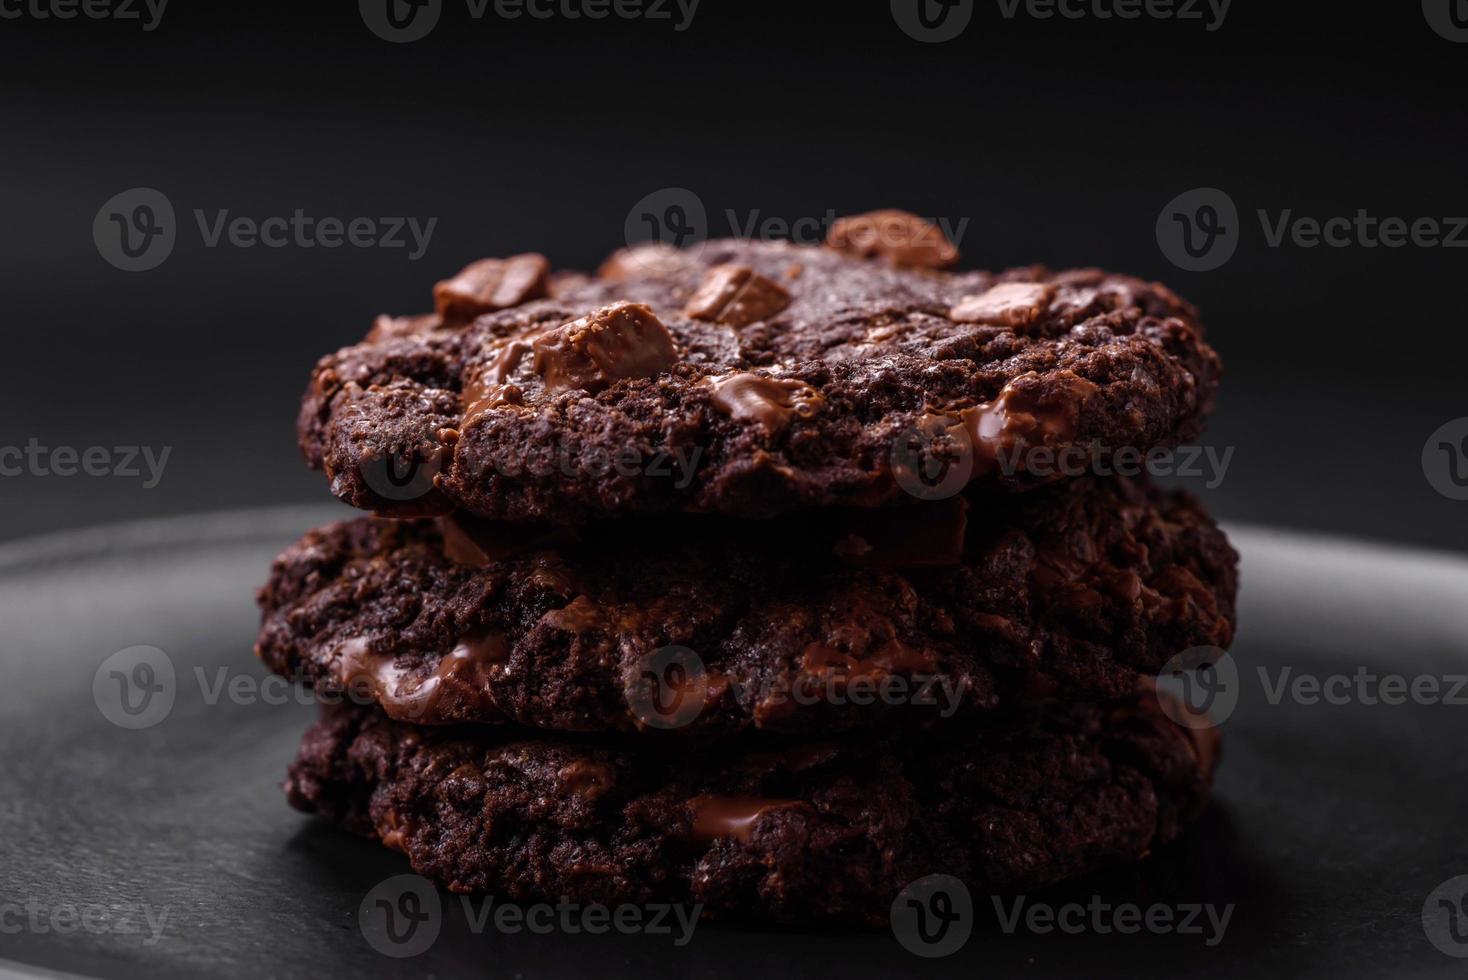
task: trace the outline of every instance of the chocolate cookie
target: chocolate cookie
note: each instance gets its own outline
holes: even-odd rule
[[[668,902],[697,904],[703,914],[799,922],[838,920],[883,923],[894,898],[910,881],[939,872],[959,877],[975,895],[1022,892],[1143,856],[1173,839],[1206,802],[1217,757],[1217,731],[1184,727],[1169,720],[1149,688],[1109,706],[1047,704],[995,728],[954,727],[916,739],[873,733],[828,740],[704,749],[684,754],[565,736],[526,737],[512,730],[417,727],[391,721],[374,708],[332,707],[306,736],[285,786],[292,803],[405,853],[415,870],[458,892],[492,893],[501,900],[625,904]]]
[[[750,729],[809,732],[854,728],[893,713],[912,720],[983,712],[1003,704],[1050,695],[1104,698],[1127,692],[1137,672],[1153,673],[1178,652],[1199,645],[1227,646],[1233,635],[1237,556],[1194,499],[1123,479],[1082,478],[1057,487],[980,503],[962,497],[878,510],[830,510],[761,523],[700,515],[602,522],[577,532],[552,526],[494,525],[466,518],[402,521],[365,518],[313,531],[278,559],[258,598],[264,614],[256,652],[272,670],[381,704],[393,717],[423,724],[512,721],[560,731],[666,729],[715,734]]]
[[[1035,266],[997,274],[943,271],[957,255],[935,229],[895,212],[837,222],[826,248],[753,241],[711,241],[685,251],[648,244],[614,254],[596,277],[553,275],[540,255],[477,262],[436,288],[436,314],[380,320],[367,341],[321,360],[304,398],[298,433],[308,463],[327,472],[334,495],[356,506],[392,516],[425,516],[464,510],[492,519],[576,524],[598,516],[687,511],[760,518],[813,506],[891,504],[907,495],[952,494],[965,485],[1013,491],[1060,479],[1053,454],[1076,451],[1098,458],[1176,444],[1196,436],[1212,404],[1221,368],[1190,305],[1159,285],[1093,270],[1053,272]]]

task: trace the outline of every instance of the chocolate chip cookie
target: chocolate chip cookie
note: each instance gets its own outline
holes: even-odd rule
[[[840,731],[890,717],[911,721],[984,714],[995,708],[1040,697],[1106,698],[1129,692],[1137,672],[1152,673],[1187,647],[1229,644],[1234,624],[1237,555],[1194,499],[1121,478],[1084,478],[1025,494],[984,501],[963,496],[882,509],[832,509],[763,522],[694,515],[602,522],[582,528],[485,522],[467,515],[406,521],[364,518],[315,530],[279,558],[258,598],[264,614],[256,651],[272,671],[308,679],[321,690],[379,704],[394,718],[423,725],[514,722],[562,731],[663,729],[691,733]]]
[[[1091,269],[1056,272],[1034,266],[998,273],[949,271],[958,254],[936,229],[894,211],[837,222],[826,246],[739,240],[709,241],[682,251],[653,243],[614,254],[594,277],[554,272],[538,254],[483,260],[436,286],[434,314],[379,320],[366,341],[323,358],[313,374],[299,418],[299,442],[310,465],[326,470],[336,497],[387,516],[436,516],[460,510],[493,520],[578,524],[604,517],[685,511],[762,518],[810,507],[888,505],[908,497],[950,495],[963,489],[1018,491],[1061,479],[1064,473],[1032,461],[1076,450],[1089,459],[1174,445],[1197,435],[1212,404],[1221,369],[1191,306],[1159,285]]]
[[[345,705],[328,708],[306,736],[285,786],[292,804],[404,852],[415,870],[459,893],[492,893],[501,900],[624,904],[671,902],[696,905],[703,916],[771,919],[782,922],[851,921],[883,924],[893,900],[908,883],[939,870],[963,880],[974,895],[1024,892],[1148,854],[1175,838],[1206,802],[1217,757],[1216,730],[1181,726],[1168,719],[1152,690],[1144,686],[1109,706],[1050,704],[1024,712],[998,729],[961,727],[906,738],[878,731],[838,738],[731,745],[673,754],[620,741],[544,735],[530,739],[512,729],[425,728],[392,721],[376,709]]]

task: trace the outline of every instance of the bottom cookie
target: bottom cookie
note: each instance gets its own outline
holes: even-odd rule
[[[765,919],[783,922],[886,921],[892,901],[907,884],[934,872],[957,876],[975,893],[1020,893],[1140,857],[1175,837],[1206,803],[1218,755],[1216,730],[1185,728],[1170,720],[1151,689],[1143,686],[1133,698],[1101,706],[1049,704],[997,728],[849,735],[831,739],[657,750],[601,738],[542,736],[492,729],[421,728],[390,720],[377,709],[346,704],[327,707],[307,735],[285,785],[291,804],[406,853],[414,869],[457,892],[492,893],[507,900],[623,904],[674,902],[700,905],[703,916]]]

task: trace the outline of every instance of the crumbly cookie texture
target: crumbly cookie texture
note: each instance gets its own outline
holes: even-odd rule
[[[919,225],[894,244],[887,219],[837,225],[828,246],[733,240],[709,241],[684,250],[649,243],[615,253],[594,277],[552,272],[542,256],[479,261],[437,287],[437,313],[379,320],[367,341],[327,356],[315,368],[299,417],[299,439],[308,463],[327,472],[334,495],[355,506],[398,517],[466,510],[490,519],[575,524],[610,515],[688,511],[761,518],[812,506],[890,504],[915,491],[904,475],[958,468],[960,480],[988,490],[1017,490],[1060,479],[1052,454],[1076,448],[1097,455],[1174,445],[1195,437],[1212,406],[1221,368],[1192,307],[1161,285],[1095,270],[1014,269],[1001,274],[947,271],[957,252]]]
[[[307,734],[285,785],[292,804],[404,852],[415,870],[458,892],[487,892],[510,901],[697,904],[706,917],[883,923],[893,900],[907,884],[939,869],[964,881],[979,902],[987,893],[1021,893],[1146,855],[1176,837],[1206,802],[1218,753],[1217,730],[1184,728],[1169,719],[1149,689],[1107,706],[1051,704],[1010,719],[1000,728],[951,727],[916,738],[873,733],[834,739],[709,748],[671,755],[606,740],[550,736],[528,739],[512,730],[416,727],[392,721],[374,708],[332,706]]]
[[[279,557],[258,597],[263,614],[256,652],[272,670],[383,705],[395,718],[425,725],[514,722],[561,731],[663,729],[663,735],[838,731],[892,718],[920,720],[967,715],[1042,697],[1107,698],[1127,693],[1137,673],[1155,673],[1172,656],[1198,645],[1228,646],[1234,630],[1237,555],[1194,499],[1121,478],[1083,478],[1056,487],[974,503],[962,497],[898,508],[831,510],[760,523],[694,515],[604,522],[582,529],[486,523],[469,518],[405,521],[364,518],[315,530]]]

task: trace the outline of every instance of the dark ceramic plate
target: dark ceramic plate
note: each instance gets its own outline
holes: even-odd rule
[[[1058,909],[1071,929],[1005,929],[991,904],[973,909],[972,934],[956,954],[932,960],[909,953],[891,932],[792,932],[700,924],[690,943],[664,935],[476,932],[459,900],[444,894],[436,940],[420,956],[393,958],[379,953],[364,935],[357,918],[366,894],[407,869],[400,855],[332,831],[289,809],[277,787],[313,709],[270,687],[250,652],[256,617],[251,594],[271,557],[304,529],[333,515],[317,509],[236,513],[117,527],[0,548],[0,977],[75,974],[100,977],[484,976],[539,979],[633,977],[1462,976],[1468,965],[1468,704],[1365,704],[1357,671],[1439,679],[1437,701],[1454,692],[1453,675],[1468,672],[1468,561],[1241,527],[1233,530],[1245,558],[1238,704],[1226,726],[1217,802],[1185,839],[1137,866],[1027,898],[1027,908]],[[1122,905],[1164,910],[1178,924],[1191,907],[1233,908],[1222,934],[1157,926],[1136,933],[1109,931]],[[1325,680],[1334,701],[1313,704],[1288,692],[1271,704],[1282,674]],[[119,651],[152,646],[167,653],[173,684],[135,651],[109,661]],[[119,678],[164,693],[121,710]]]

